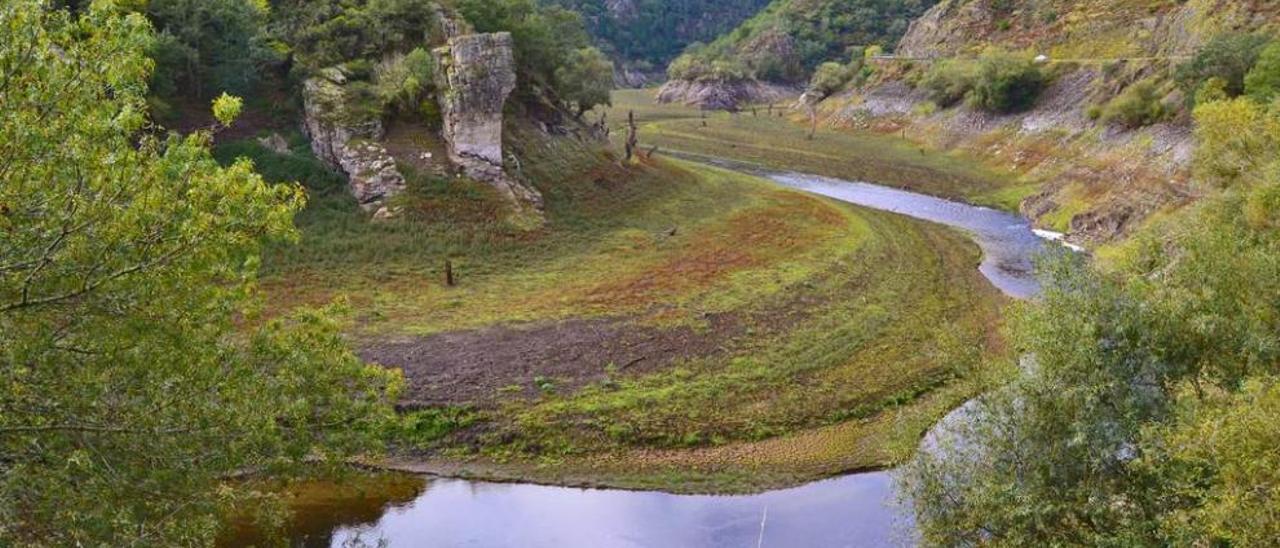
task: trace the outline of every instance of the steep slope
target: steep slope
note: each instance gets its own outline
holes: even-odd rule
[[[731,30],[765,6],[769,0],[542,0],[548,4],[557,5],[576,11],[584,16],[588,29],[599,45],[619,62],[621,73],[628,76],[619,83],[633,86],[643,84],[646,74],[661,73],[669,62],[690,44],[697,42],[709,42]]]
[[[724,101],[710,101],[706,98],[740,97],[742,102],[769,102],[776,98],[767,93],[760,94],[757,81],[794,86],[806,80],[816,65],[826,61],[847,61],[856,48],[871,46],[891,47],[907,29],[910,22],[931,6],[935,0],[774,0],[766,8],[734,30],[708,45],[694,45],[672,64],[668,71],[671,87],[659,96],[661,101],[698,104],[708,108],[726,108]]]
[[[1276,28],[1280,7],[1270,2],[1130,0],[1033,0],[1018,2],[995,0],[944,0],[912,23],[897,49],[898,58],[875,61],[877,77],[865,86],[839,95],[820,106],[826,125],[893,132],[934,147],[965,150],[1024,176],[1020,194],[1004,198],[1021,201],[1023,212],[1047,228],[1068,233],[1080,243],[1109,241],[1133,231],[1156,213],[1194,200],[1199,193],[1188,169],[1194,147],[1188,108],[1190,91],[1179,81],[1179,68],[1215,37],[1234,32],[1262,32]],[[973,58],[991,47],[1048,57],[1041,69],[1049,81],[1029,110],[1007,114],[989,113],[960,103],[952,108],[939,108],[921,81],[936,66],[948,58]],[[1136,123],[1109,120],[1104,111],[1115,98],[1139,86],[1148,85],[1162,114]]]

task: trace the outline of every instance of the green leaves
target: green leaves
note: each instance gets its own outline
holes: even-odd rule
[[[230,126],[240,114],[243,106],[243,102],[241,98],[232,96],[224,92],[212,102],[212,111],[215,118],[218,122],[224,126]]]
[[[250,494],[219,492],[223,479],[247,471],[267,470],[283,473],[302,468],[304,458],[332,462],[379,448],[380,423],[390,416],[399,375],[361,363],[343,344],[332,310],[267,321],[257,317],[254,289],[262,246],[298,238],[292,219],[305,202],[296,184],[268,185],[246,161],[223,168],[210,156],[208,133],[160,138],[144,132],[150,28],[139,15],[121,15],[102,2],[76,18],[32,0],[20,0],[0,6],[0,165],[0,380],[0,538],[0,545],[208,544],[217,530],[217,512]],[[220,123],[230,123],[241,108],[239,99],[224,95],[212,105]]]

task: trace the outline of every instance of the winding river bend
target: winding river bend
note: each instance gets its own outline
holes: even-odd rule
[[[747,496],[687,496],[662,493],[567,488],[517,484],[499,484],[451,479],[407,477],[408,491],[396,501],[371,496],[355,507],[345,498],[341,508],[318,501],[299,509],[302,527],[293,533],[295,546],[343,546],[358,545],[472,547],[701,547],[886,546],[915,544],[910,514],[896,504],[892,471],[844,476],[788,489]],[[716,161],[724,167],[748,170],[786,186],[875,209],[885,210],[965,230],[985,252],[981,272],[999,289],[1016,298],[1030,298],[1040,289],[1032,274],[1032,258],[1047,245],[1026,220],[1016,215],[876,185],[794,173],[772,172]],[[942,425],[963,412],[956,411]]]

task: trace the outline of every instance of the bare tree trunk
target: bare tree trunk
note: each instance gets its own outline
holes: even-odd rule
[[[628,116],[628,132],[625,144],[625,162],[629,163],[633,157],[638,144],[637,127],[635,123],[634,111],[629,111]]]
[[[452,262],[449,260],[445,260],[445,280],[446,286],[451,287],[455,286],[455,279],[454,275]]]
[[[809,140],[813,140],[816,134],[818,122],[817,118],[816,105],[808,105],[808,112],[810,119],[811,126],[810,131],[808,137]]]

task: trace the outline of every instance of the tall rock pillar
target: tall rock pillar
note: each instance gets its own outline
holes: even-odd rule
[[[541,216],[542,196],[538,191],[506,173],[503,167],[503,111],[506,100],[516,87],[516,75],[511,34],[502,33],[460,35],[450,38],[447,45],[433,50],[437,66],[436,75],[439,101],[443,119],[443,135],[452,161],[463,169],[467,176],[494,186],[522,213],[532,213]]]

